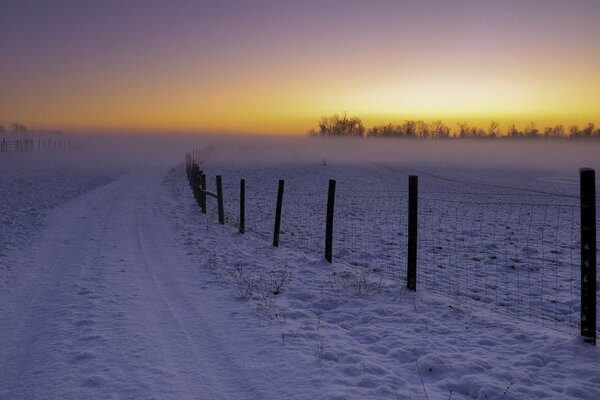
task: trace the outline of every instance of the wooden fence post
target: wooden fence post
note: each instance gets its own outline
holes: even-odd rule
[[[595,182],[595,170],[588,168],[580,168],[580,190],[581,246],[581,314],[580,318],[581,326],[581,336],[583,336],[585,341],[594,345],[596,344],[596,282],[597,276],[596,265],[596,205]]]
[[[284,189],[284,180],[279,180],[278,189],[275,220],[273,239],[273,246],[278,247],[279,245],[279,240],[281,220],[282,208],[283,197]]]
[[[241,178],[240,183],[240,205],[239,226],[239,233],[244,234],[245,232],[245,180]]]
[[[418,224],[418,177],[413,175],[409,176],[409,188],[408,211],[408,248],[407,271],[407,288],[416,292],[417,272],[417,246]]]
[[[216,176],[217,195],[218,209],[218,214],[219,222],[221,225],[225,225],[224,208],[223,196],[222,181],[222,177],[219,175]]]
[[[325,245],[325,259],[330,263],[332,263],[332,248],[333,240],[334,206],[335,202],[336,180],[329,180],[328,194],[327,207],[326,222]]]

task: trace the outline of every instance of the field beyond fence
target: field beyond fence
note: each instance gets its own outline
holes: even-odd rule
[[[412,205],[417,216],[416,245],[416,288],[449,295],[462,308],[486,308],[569,334],[580,334],[594,344],[597,333],[596,280],[596,251],[595,198],[577,193],[567,194],[499,188],[487,192],[463,190],[436,190],[435,186],[429,185],[418,192],[418,202]],[[410,287],[409,186],[385,190],[363,186],[346,186],[338,184],[334,199],[332,226],[327,229],[327,212],[331,199],[331,188],[286,181],[283,189],[281,183],[245,179],[240,186],[240,176],[222,176],[219,190],[212,190],[214,179],[200,171],[210,151],[206,150],[186,156],[187,172],[198,199],[203,202],[209,220],[219,220],[241,232],[274,244],[285,247],[326,259],[329,246],[332,264],[346,266],[354,273],[375,281],[394,281]],[[219,213],[216,201],[206,201],[203,190],[219,198],[224,205]],[[593,222],[590,214],[581,217],[591,201],[594,206]],[[328,231],[331,231],[330,245],[326,247]],[[590,236],[581,240],[587,228]],[[281,207],[277,207],[277,198],[282,198]]]

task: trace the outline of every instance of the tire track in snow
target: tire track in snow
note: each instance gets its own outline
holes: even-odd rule
[[[180,287],[177,277],[185,276],[186,272],[176,267],[186,263],[174,261],[173,250],[177,245],[173,239],[175,235],[164,235],[165,221],[161,221],[156,199],[161,195],[158,189],[150,196],[146,195],[138,201],[132,213],[135,217],[135,223],[131,225],[136,232],[130,235],[133,254],[140,255],[136,264],[144,267],[151,284],[143,285],[148,292],[145,298],[155,298],[159,304],[161,321],[157,321],[161,331],[161,336],[166,339],[177,337],[180,342],[177,348],[169,349],[161,346],[169,361],[170,368],[178,371],[177,378],[182,382],[181,375],[187,375],[185,384],[194,383],[188,388],[191,395],[194,387],[201,386],[203,395],[214,399],[236,397],[235,391],[243,390],[249,398],[264,398],[246,377],[244,370],[231,355],[226,343],[221,342],[211,325],[204,317],[205,311],[218,308],[213,299],[205,297],[202,300],[203,308],[195,307],[198,300],[186,296],[187,292]],[[147,183],[157,189],[164,176],[158,179],[154,176],[154,181]],[[222,379],[215,379],[215,370],[217,374]],[[174,269],[178,269],[178,273],[174,273]],[[162,240],[157,240],[158,235]]]
[[[223,309],[211,293],[202,294],[186,260],[179,258],[174,241],[159,210],[160,184],[168,169],[161,167],[133,172],[74,200],[54,211],[54,218],[30,259],[32,275],[22,286],[3,293],[1,299],[6,306],[1,321],[6,328],[0,336],[0,364],[4,370],[0,379],[0,398],[23,399],[50,398],[267,398],[253,384],[264,378],[244,356],[236,353],[227,341],[232,332],[215,331],[212,325],[222,320]]]

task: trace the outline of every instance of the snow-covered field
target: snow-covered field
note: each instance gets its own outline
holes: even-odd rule
[[[1,155],[0,252],[0,399],[152,398],[161,399],[463,399],[600,399],[600,352],[576,336],[530,317],[522,309],[499,305],[495,298],[481,308],[482,299],[467,299],[485,278],[492,285],[482,298],[503,288],[496,282],[501,263],[515,251],[525,251],[520,264],[514,261],[519,279],[531,278],[531,284],[507,288],[506,298],[514,290],[532,287],[544,279],[539,277],[543,239],[517,226],[506,244],[508,222],[520,220],[523,226],[545,220],[537,211],[543,207],[502,208],[493,215],[498,228],[479,226],[488,198],[469,200],[471,209],[449,208],[458,199],[449,195],[480,184],[469,192],[490,195],[522,194],[524,189],[571,195],[577,192],[577,170],[561,166],[534,169],[526,164],[482,169],[451,162],[434,164],[412,160],[366,159],[360,165],[343,162],[320,154],[295,160],[248,156],[256,148],[244,147],[245,158],[235,152],[216,154],[203,167],[211,177],[220,172],[225,180],[228,226],[217,225],[212,202],[207,217],[199,213],[184,174],[183,154],[130,158],[110,154],[64,153]],[[465,238],[449,252],[444,238],[432,243],[432,236],[421,236],[419,290],[415,293],[404,289],[404,214],[392,219],[387,212],[405,209],[406,176],[411,173],[419,174],[423,210],[437,210],[434,218],[422,223]],[[327,182],[331,177],[339,182],[333,266],[322,260],[323,216]],[[304,224],[283,225],[281,249],[269,245],[276,186],[279,178],[287,179],[283,213]],[[245,177],[248,202],[248,235],[236,234],[236,191],[239,177]],[[572,265],[570,251],[577,237],[564,234],[552,236],[553,268]],[[481,264],[472,259],[466,264],[461,258],[465,253],[483,253],[494,267],[467,281],[445,282]],[[556,205],[543,196],[546,221],[558,221],[561,233],[572,204],[567,196]],[[556,272],[545,285],[553,295],[564,292],[548,285],[563,274]],[[492,239],[509,248],[490,247]],[[424,196],[445,193],[443,199]],[[472,245],[469,239],[486,234]],[[518,303],[536,307],[531,301]]]

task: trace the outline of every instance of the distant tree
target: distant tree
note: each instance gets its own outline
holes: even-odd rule
[[[491,138],[495,138],[498,136],[499,132],[499,123],[498,123],[495,121],[491,121],[490,125],[488,127],[487,131],[487,135]]]
[[[316,130],[315,128],[311,128],[307,133],[308,136],[310,137],[314,137],[319,136],[319,134]]]
[[[511,124],[508,129],[507,132],[507,136],[511,138],[518,138],[523,136],[523,133],[518,130],[514,124]]]
[[[430,129],[429,125],[425,122],[421,120],[418,120],[415,125],[415,133],[416,137],[423,138],[428,138],[430,135]]]
[[[337,113],[329,117],[322,117],[318,125],[318,131],[314,130],[309,131],[309,135],[322,136],[347,136],[362,137],[365,133],[365,128],[360,118],[356,117],[348,118],[346,112],[340,117]]]
[[[461,122],[463,123],[458,123],[458,130],[457,134],[459,138],[469,138],[473,137],[473,131],[469,126],[467,122]]]
[[[479,128],[473,127],[471,131],[472,133],[472,137],[477,138],[485,138],[489,137],[486,133],[486,131],[481,128]]]
[[[523,135],[527,138],[535,138],[539,136],[539,131],[535,123],[533,122],[529,122],[524,129]]]
[[[444,125],[441,120],[433,121],[430,125],[430,133],[431,137],[436,138],[449,138],[450,136],[450,128]]]
[[[373,127],[368,129],[366,135],[369,137],[383,137],[383,130],[384,126],[373,126]]]
[[[594,130],[594,124],[592,123],[588,123],[588,125],[580,132],[580,136],[584,138],[591,138]]]
[[[404,133],[404,136],[411,138],[417,137],[416,136],[416,122],[413,120],[406,120],[402,125],[402,129]]]
[[[565,130],[563,125],[561,124],[557,125],[555,125],[552,129],[551,127],[550,137],[553,138],[564,138],[565,136]]]
[[[29,131],[26,126],[20,123],[13,123],[11,126],[11,131],[14,133],[16,133],[20,134],[29,132]]]
[[[569,138],[578,138],[579,136],[579,129],[577,125],[571,125],[568,130],[569,136]]]
[[[5,133],[5,129],[3,125],[0,125],[0,134],[4,134]]]

